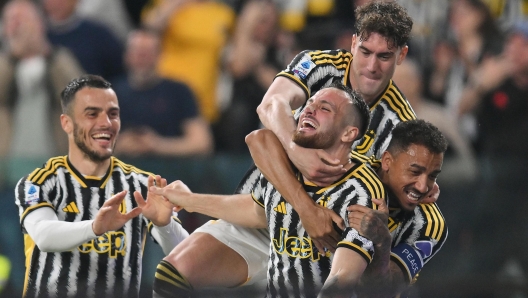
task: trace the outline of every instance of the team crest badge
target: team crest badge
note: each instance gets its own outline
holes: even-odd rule
[[[31,183],[27,183],[26,188],[25,195],[24,199],[26,204],[31,205],[36,204],[39,200],[39,194],[40,190],[39,186],[37,186]]]

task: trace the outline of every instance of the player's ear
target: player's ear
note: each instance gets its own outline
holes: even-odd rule
[[[357,37],[358,39],[357,34],[353,34],[351,42],[351,50],[350,50],[353,54],[354,52],[354,48],[356,47],[357,39]]]
[[[73,133],[73,121],[71,117],[69,115],[65,114],[61,114],[60,118],[61,124],[62,129],[68,134],[70,134],[72,131]]]
[[[400,65],[402,63],[406,56],[408,52],[408,46],[406,45],[402,47],[400,52],[397,58],[397,65]]]
[[[359,133],[359,131],[357,127],[352,126],[348,126],[346,127],[341,139],[343,143],[350,143],[355,141]]]
[[[381,161],[381,165],[382,169],[384,172],[388,172],[393,160],[393,157],[391,153],[387,151],[386,151],[382,154]]]

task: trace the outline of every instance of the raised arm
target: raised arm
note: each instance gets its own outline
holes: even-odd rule
[[[223,195],[198,194],[192,193],[188,187],[182,182],[178,180],[163,188],[151,187],[150,191],[156,194],[164,197],[176,206],[183,208],[189,212],[197,212],[208,216],[225,220],[235,224],[251,228],[264,228],[268,226],[263,208],[255,208],[256,203],[253,200],[251,194]]]
[[[294,173],[289,160],[277,137],[270,131],[265,129],[253,132],[245,138],[254,161],[257,166],[266,178],[292,206],[299,214],[302,224],[318,249],[323,252],[325,248],[335,251],[340,235],[335,230],[333,226],[333,221],[342,229],[344,229],[344,222],[342,218],[331,210],[320,206],[313,201],[304,190],[301,184],[297,179]]]
[[[317,298],[350,297],[367,266],[366,260],[356,252],[347,248],[340,248],[337,249],[334,257],[332,263],[331,271],[320,292]]]

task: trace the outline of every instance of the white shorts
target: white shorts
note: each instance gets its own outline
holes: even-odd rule
[[[252,229],[238,226],[222,220],[211,220],[195,230],[193,233],[199,232],[206,233],[211,235],[235,251],[244,258],[248,266],[248,281],[243,285],[252,285],[267,279],[267,268],[269,256],[269,251],[270,241],[268,229]]]

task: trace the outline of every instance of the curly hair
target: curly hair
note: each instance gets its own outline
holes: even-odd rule
[[[402,47],[406,45],[409,39],[413,24],[411,17],[407,13],[406,9],[399,5],[396,1],[384,2],[373,1],[367,4],[360,6],[355,10],[356,18],[356,34],[361,41],[367,40],[372,33],[377,33],[385,37],[389,47],[392,48],[393,46]]]
[[[398,123],[392,131],[392,138],[387,149],[392,154],[396,154],[399,152],[407,150],[411,144],[420,145],[424,146],[431,152],[436,154],[443,153],[447,150],[448,142],[441,132],[432,124],[421,119],[412,120]]]

